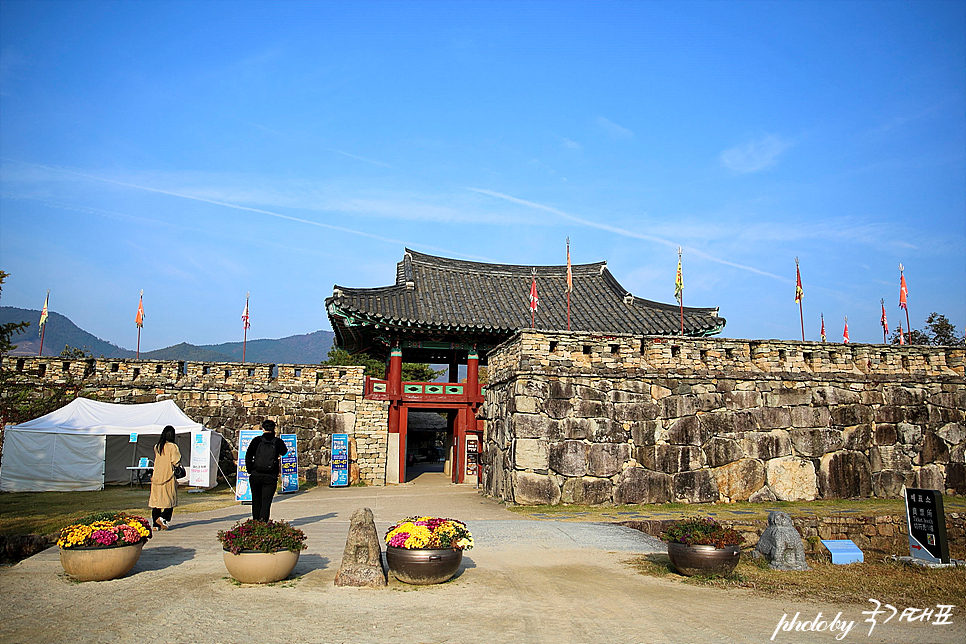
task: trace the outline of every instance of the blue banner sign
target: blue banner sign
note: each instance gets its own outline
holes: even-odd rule
[[[331,479],[330,486],[337,487],[348,486],[349,482],[349,439],[348,434],[333,434],[331,444]]]
[[[249,475],[245,463],[245,456],[250,444],[255,437],[259,436],[263,433],[258,430],[239,430],[239,445],[236,484],[236,501],[251,503],[252,499],[251,490],[249,484]]]
[[[281,457],[281,493],[289,493],[298,491],[298,470],[297,447],[297,438],[295,434],[282,434],[280,437],[285,444],[288,450],[286,454]]]

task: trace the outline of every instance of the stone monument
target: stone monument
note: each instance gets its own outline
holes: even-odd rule
[[[754,558],[765,557],[772,569],[787,571],[795,570],[800,571],[811,570],[806,562],[804,546],[800,535],[794,526],[791,518],[787,513],[778,511],[771,511],[768,517],[768,526],[762,534],[753,552]]]
[[[381,546],[374,522],[373,514],[370,508],[361,508],[354,511],[351,517],[347,540],[340,568],[334,582],[336,586],[373,587],[385,587],[387,583],[386,573],[383,567]]]

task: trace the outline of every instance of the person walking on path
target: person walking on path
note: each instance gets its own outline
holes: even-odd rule
[[[152,510],[152,521],[155,527],[162,530],[167,530],[172,516],[173,508],[178,505],[177,492],[177,484],[174,469],[181,464],[181,456],[180,451],[175,441],[175,430],[173,426],[169,425],[163,428],[160,438],[154,449],[154,468],[152,474],[149,506]]]
[[[270,521],[271,502],[277,488],[280,472],[280,457],[286,454],[288,449],[284,442],[275,435],[276,425],[273,420],[264,420],[261,425],[264,434],[251,440],[245,458],[245,463],[249,476],[249,484],[252,495],[252,518],[260,521]]]

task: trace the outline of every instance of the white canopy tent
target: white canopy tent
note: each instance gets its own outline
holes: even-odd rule
[[[62,408],[40,418],[5,428],[0,476],[0,491],[81,491],[102,489],[106,483],[127,483],[130,479],[129,466],[135,466],[142,455],[153,460],[153,448],[163,428],[168,425],[174,426],[185,467],[190,454],[192,432],[203,431],[204,427],[190,419],[172,400],[141,404],[114,404],[78,398]]]

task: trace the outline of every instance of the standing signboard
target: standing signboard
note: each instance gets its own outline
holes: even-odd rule
[[[214,487],[217,483],[217,471],[218,465],[217,460],[221,447],[221,435],[210,430],[197,430],[192,432],[191,440],[189,476],[189,484],[194,487],[205,488]]]
[[[906,488],[905,493],[910,551],[912,557],[935,563],[950,563],[942,495],[941,491],[935,490]]]
[[[245,458],[249,445],[255,437],[259,436],[263,433],[258,430],[239,430],[239,447],[237,468],[236,489],[236,501],[251,503],[252,499],[251,490],[249,486],[247,469],[245,463]]]
[[[297,438],[295,434],[282,434],[280,437],[287,447],[287,453],[281,457],[281,493],[289,493],[298,491],[298,470],[297,447]]]
[[[335,487],[348,486],[349,482],[349,443],[348,434],[333,434],[331,445],[331,479],[330,486]]]

